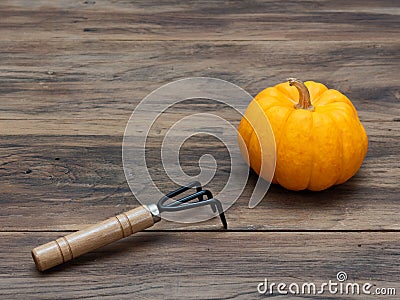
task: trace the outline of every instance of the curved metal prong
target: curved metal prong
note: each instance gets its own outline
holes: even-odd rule
[[[213,197],[212,193],[208,190],[203,190],[201,185],[198,181],[194,181],[171,192],[162,197],[158,202],[157,205],[159,212],[172,212],[184,210],[204,206],[209,205],[214,213],[218,211],[221,221],[225,229],[227,229],[227,222],[224,214],[223,209],[221,202]],[[173,203],[165,204],[168,200],[194,187],[196,187],[196,192],[183,197],[174,201]],[[197,198],[199,202],[189,202]],[[204,196],[208,197],[205,201]]]
[[[210,199],[208,199],[200,202],[184,203],[181,204],[183,205],[171,206],[163,206],[160,208],[160,212],[164,211],[167,212],[171,212],[180,211],[193,208],[209,205],[215,205],[217,209],[222,223],[224,228],[227,229],[227,222],[224,214],[222,205],[220,201],[214,198]]]
[[[168,193],[159,200],[158,205],[161,204],[161,205],[163,204],[168,200],[190,189],[194,187],[196,187],[197,192],[198,191],[201,191],[202,189],[200,182],[196,181],[194,181],[184,186],[182,186],[177,189],[173,191]]]

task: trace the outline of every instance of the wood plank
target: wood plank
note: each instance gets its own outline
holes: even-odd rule
[[[122,138],[109,136],[36,136],[2,136],[0,179],[2,208],[0,222],[0,230],[69,230],[78,229],[129,209],[138,204],[132,195],[126,182],[122,167],[121,148]],[[230,228],[256,230],[334,230],[338,229],[355,230],[400,229],[400,221],[398,213],[398,179],[400,175],[398,147],[399,143],[400,127],[398,122],[381,122],[379,127],[374,123],[366,123],[370,139],[370,148],[366,159],[361,169],[356,176],[344,184],[319,193],[305,192],[291,192],[275,186],[270,189],[262,203],[255,209],[247,209],[247,202],[255,184],[256,176],[252,174],[248,185],[239,200],[227,213]],[[212,154],[220,166],[213,180],[208,187],[216,193],[225,185],[230,167],[229,156],[222,144],[215,141],[208,141],[207,147],[194,139],[182,148],[181,165],[188,174],[198,173],[197,158],[206,153]],[[189,230],[194,229],[220,229],[215,219],[207,223],[188,226],[163,222],[157,225],[157,229]],[[149,144],[148,163],[154,169],[161,168],[158,143]],[[155,183],[166,192],[175,187],[162,171],[152,172]]]
[[[54,129],[72,128],[67,134],[76,134],[76,130],[70,126],[79,125],[83,134],[95,134],[89,127],[94,127],[93,120],[104,120],[105,124],[115,120],[121,120],[115,125],[120,129],[111,133],[119,135],[135,105],[148,94],[162,85],[178,79],[196,76],[216,77],[237,84],[253,95],[265,88],[283,81],[288,77],[293,76],[306,80],[316,80],[324,83],[329,87],[340,90],[352,100],[359,111],[362,119],[366,121],[378,120],[391,121],[400,115],[397,73],[400,45],[396,42],[287,42],[163,42],[65,41],[61,43],[30,41],[26,42],[0,41],[2,63],[0,67],[0,123],[0,134],[26,134],[30,128],[33,134],[42,134],[48,126],[50,130],[56,125],[51,121],[47,127],[45,121],[66,119],[65,123]],[[17,120],[35,120],[40,120],[32,126]]]
[[[348,276],[347,282],[370,283],[374,285],[372,291],[377,287],[396,288],[398,294],[400,287],[398,254],[400,250],[400,232],[364,233],[279,233],[253,232],[141,233],[91,253],[44,273],[36,271],[29,252],[32,247],[58,237],[61,233],[0,233],[0,252],[2,258],[0,288],[2,298],[34,298],[49,299],[63,297],[70,299],[87,298],[144,299],[174,299],[178,298],[193,299],[247,299],[258,298],[257,285],[266,278],[271,282],[299,283],[314,282],[320,284],[329,280],[336,282],[336,274],[340,271],[346,272]],[[364,295],[362,299],[375,299]],[[330,295],[337,299],[338,295]],[[299,299],[309,299],[305,296]]]
[[[324,41],[329,40],[340,41],[355,40],[380,41],[398,38],[399,20],[398,16],[400,9],[397,0],[373,1],[330,1],[326,0],[314,1],[293,1],[282,3],[258,0],[247,2],[236,0],[227,2],[211,1],[199,1],[187,3],[175,0],[165,1],[162,4],[155,0],[127,1],[67,1],[53,1],[49,0],[35,1],[24,0],[14,1],[1,1],[0,12],[0,35],[2,39],[13,40],[60,41],[60,39],[81,40],[233,40],[313,40]]]

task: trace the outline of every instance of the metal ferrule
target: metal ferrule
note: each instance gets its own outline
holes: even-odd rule
[[[151,213],[153,217],[153,219],[155,223],[160,221],[161,220],[160,213],[160,212],[157,205],[155,204],[150,204],[145,206]]]

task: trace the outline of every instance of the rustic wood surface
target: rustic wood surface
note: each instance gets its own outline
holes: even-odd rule
[[[356,282],[370,281],[378,287],[396,287],[400,294],[398,256],[400,245],[399,187],[400,173],[400,97],[398,72],[400,60],[400,6],[398,1],[197,1],[113,1],[109,0],[49,1],[0,1],[0,249],[1,257],[0,298],[68,298],[245,299],[258,298],[257,284],[265,278],[288,283],[334,279],[338,271],[345,271]],[[217,77],[235,83],[254,95],[262,89],[291,77],[317,80],[342,91],[353,101],[369,136],[369,149],[365,162],[356,176],[346,183],[319,193],[287,191],[278,186],[271,187],[265,199],[254,210],[247,209],[247,202],[256,178],[253,173],[244,193],[227,214],[230,230],[221,233],[217,219],[198,224],[185,225],[162,221],[150,230],[94,252],[44,274],[36,271],[29,252],[34,247],[139,205],[130,192],[123,173],[121,154],[122,135],[131,112],[143,97],[165,83],[191,76]],[[196,173],[198,157],[212,150],[222,170],[226,165],[227,154],[222,144],[212,139],[207,147],[192,139],[183,150],[182,164],[187,173]],[[179,106],[163,115],[165,122],[187,112],[188,107]],[[158,165],[158,142],[149,143],[150,163]],[[226,172],[219,172],[209,188],[218,191],[226,178]],[[189,109],[213,112],[217,107],[199,103]],[[163,174],[155,175],[155,182],[167,190],[169,185]],[[221,108],[218,112],[229,115],[229,108]],[[195,144],[197,150],[187,150]]]

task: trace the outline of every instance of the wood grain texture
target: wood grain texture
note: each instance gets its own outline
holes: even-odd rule
[[[5,0],[0,2],[0,244],[1,265],[0,294],[1,299],[28,298],[53,299],[57,298],[214,299],[257,299],[256,285],[266,277],[276,281],[292,282],[333,280],[338,271],[346,271],[352,281],[370,281],[378,287],[399,287],[398,263],[400,219],[398,212],[400,169],[400,98],[398,74],[400,43],[400,6],[397,0],[337,1],[320,0],[310,1],[210,1],[145,0],[137,1],[92,0],[54,1]],[[264,88],[291,77],[319,81],[346,94],[355,104],[369,137],[369,151],[363,166],[354,178],[344,184],[320,193],[291,192],[274,185],[257,208],[249,210],[246,203],[257,178],[252,174],[244,192],[227,214],[230,231],[221,232],[218,219],[187,225],[161,221],[149,231],[83,256],[44,275],[36,272],[29,252],[34,247],[137,206],[124,177],[121,158],[122,135],[131,112],[143,97],[160,86],[174,80],[195,76],[217,77],[235,83],[254,95]],[[149,161],[155,171],[154,181],[165,191],[174,188],[162,172],[158,172],[160,140],[170,122],[192,111],[217,112],[237,123],[240,118],[225,107],[198,102],[190,106],[179,105],[164,114],[148,143]],[[213,152],[219,164],[215,180],[207,187],[217,192],[225,182],[229,170],[227,150],[215,140],[210,140],[207,149],[197,139],[189,139],[181,152],[182,169],[191,174],[198,172],[197,160],[204,153]]]
[[[0,35],[9,40],[74,40],[78,39],[91,40],[101,39],[106,40],[258,40],[316,40],[320,41],[333,40],[390,40],[398,37],[399,21],[398,22],[399,6],[397,0],[372,1],[330,1],[326,0],[314,1],[287,1],[283,3],[276,1],[243,1],[239,0],[229,1],[193,1],[185,2],[174,0],[160,2],[156,0],[126,1],[79,0],[69,1],[33,1],[26,0],[14,1],[2,1],[0,9]],[[36,15],[31,17],[34,10]]]
[[[369,282],[378,287],[391,287],[400,288],[398,254],[400,250],[400,234],[391,232],[377,234],[373,233],[282,233],[242,232],[140,233],[91,253],[44,273],[37,272],[29,256],[30,247],[34,243],[41,243],[55,238],[64,233],[0,233],[0,253],[2,258],[0,288],[4,298],[34,298],[49,299],[57,297],[72,299],[82,298],[142,299],[258,299],[257,284],[266,278],[274,282],[298,283],[314,281],[321,283],[330,279],[335,281],[337,272],[342,271],[347,273],[349,282]],[[365,299],[377,299],[373,297],[356,296]],[[288,299],[284,296],[274,295],[279,298]],[[340,295],[334,295],[335,300]]]
[[[2,51],[2,63],[0,67],[2,113],[0,120],[1,134],[58,134],[96,134],[121,135],[132,110],[147,94],[162,85],[181,78],[200,76],[214,77],[227,80],[238,85],[254,95],[264,88],[281,82],[292,76],[308,80],[317,80],[346,94],[355,104],[363,121],[374,120],[391,121],[400,115],[397,71],[400,47],[399,42],[331,42],[281,41],[243,42],[232,41],[218,42],[195,42],[80,41],[46,42],[30,41],[5,41],[0,39]],[[4,126],[11,121],[13,126]]]
[[[130,192],[123,172],[121,153],[121,138],[111,138],[107,136],[71,136],[36,136],[2,136],[4,149],[0,149],[4,162],[2,166],[0,181],[3,188],[0,226],[1,230],[76,230],[127,210],[138,204]],[[252,175],[249,185],[239,200],[227,213],[230,228],[241,229],[298,230],[324,230],[399,229],[398,201],[398,184],[399,170],[398,166],[399,130],[388,131],[391,122],[381,122],[382,130],[376,130],[374,135],[370,134],[370,150],[362,168],[354,178],[344,184],[320,193],[304,192],[299,193],[287,191],[277,186],[271,187],[262,203],[254,209],[247,209],[247,202],[255,182],[256,176]],[[215,178],[208,188],[216,192],[224,185],[227,179],[226,169],[229,168],[228,154],[223,146],[215,141],[204,147],[194,141],[182,147],[182,167],[190,174],[199,170],[197,164],[193,164],[203,153],[212,153],[220,164]],[[161,173],[155,178],[155,182],[167,191],[175,186]],[[149,164],[159,164],[159,148],[150,147],[150,151],[155,154],[149,159]],[[182,229],[182,225],[163,222],[157,228]],[[217,221],[210,221],[209,225],[197,224],[185,228],[215,228]],[[197,146],[195,153],[190,150]],[[377,127],[372,123],[365,124]]]
[[[238,204],[229,211],[230,226],[234,228],[289,229],[399,229],[399,216],[395,213],[399,174],[398,155],[400,124],[397,120],[400,115],[399,97],[396,78],[399,45],[395,42],[376,43],[342,42],[311,43],[307,42],[184,42],[180,43],[166,42],[97,42],[67,41],[62,44],[31,42],[24,43],[14,42],[13,52],[2,54],[7,58],[2,83],[4,93],[0,95],[3,105],[0,130],[5,147],[1,152],[3,164],[1,180],[7,188],[4,215],[0,221],[2,229],[80,229],[92,220],[96,222],[136,205],[129,191],[122,171],[121,146],[123,131],[133,108],[147,93],[165,83],[187,76],[212,76],[232,81],[244,87],[255,95],[260,89],[278,82],[290,75],[315,78],[341,90],[353,100],[369,136],[370,143],[367,159],[358,175],[349,182],[323,194],[291,194],[276,188],[270,191],[262,206],[252,211],[246,209],[246,201],[254,184],[250,186]],[[191,112],[219,112],[227,117],[229,110],[211,104],[206,105],[178,106],[162,116],[165,122]],[[225,167],[227,157],[221,144],[213,143],[205,147],[200,144],[192,155],[197,158],[203,153],[221,153],[217,161]],[[308,202],[289,223],[284,212],[287,206]],[[49,210],[39,212],[44,222],[39,222],[32,217],[31,211],[44,202]],[[159,165],[158,145],[149,143],[153,155],[148,165]],[[181,161],[193,173],[197,169],[190,155]],[[226,176],[214,181],[214,190],[226,181]],[[157,183],[169,187],[164,177],[156,178]],[[26,222],[15,222],[15,214],[23,217]],[[365,85],[365,74],[372,74],[371,80]],[[172,224],[166,228],[183,228]],[[287,49],[297,54],[292,58]],[[241,117],[237,115],[232,118],[237,122]],[[203,223],[191,228],[203,228]],[[263,54],[264,48],[268,48],[268,55]],[[265,209],[272,218],[266,218]],[[313,208],[311,221],[309,208]],[[36,49],[28,54],[27,49]],[[30,60],[30,65],[21,63]],[[25,198],[29,190],[30,198]],[[33,173],[25,174],[28,169]]]

